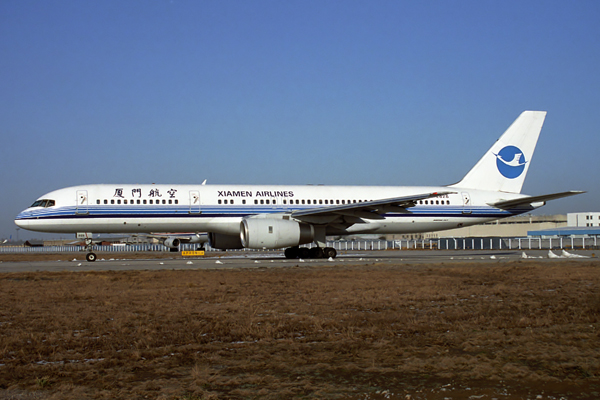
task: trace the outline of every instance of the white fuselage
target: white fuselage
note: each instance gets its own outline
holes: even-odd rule
[[[498,201],[528,197],[520,194],[446,187],[334,186],[240,185],[168,185],[97,184],[93,185],[69,187],[48,193],[38,199],[38,206],[27,208],[16,217],[15,222],[19,227],[35,231],[66,233],[87,232],[102,233],[195,232],[212,232],[229,235],[239,235],[242,218],[290,214],[294,211],[412,195],[428,192],[453,192],[437,198],[421,200],[403,212],[393,211],[384,214],[382,219],[364,219],[348,226],[332,224],[327,225],[327,235],[362,234],[395,234],[436,231],[477,224],[530,211],[534,208],[529,205],[507,211],[487,205]]]

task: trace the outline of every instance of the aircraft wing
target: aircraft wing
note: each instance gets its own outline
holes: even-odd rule
[[[528,205],[533,203],[546,202],[546,201],[571,196],[583,193],[586,191],[566,191],[568,192],[563,192],[551,194],[525,197],[517,199],[509,200],[505,200],[494,203],[489,203],[490,206],[496,207],[502,209],[511,209],[519,206]]]
[[[457,192],[448,191],[443,192],[435,192],[370,201],[350,204],[329,206],[296,211],[292,212],[291,216],[296,219],[308,222],[317,223],[326,223],[331,222],[338,217],[355,217],[359,219],[384,219],[383,214],[391,212],[402,213],[411,213],[406,209],[414,206],[417,201],[441,196]],[[318,217],[322,220],[317,222]]]

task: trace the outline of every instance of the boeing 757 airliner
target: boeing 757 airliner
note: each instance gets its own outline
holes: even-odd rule
[[[531,211],[551,200],[581,193],[574,191],[534,196],[520,194],[546,114],[542,111],[524,111],[459,183],[439,187],[370,186],[207,185],[99,184],[63,188],[43,195],[16,217],[15,222],[19,227],[35,231],[78,234],[81,238],[96,233],[207,232],[211,247],[219,249],[284,249],[286,258],[307,258],[336,257],[336,249],[326,247],[326,235],[395,234],[437,231],[478,224]],[[93,262],[97,256],[89,250],[86,259]],[[311,249],[298,246],[312,242],[317,245]],[[168,238],[165,243],[172,247],[177,240]]]

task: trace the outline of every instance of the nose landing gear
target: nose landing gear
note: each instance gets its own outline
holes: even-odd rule
[[[85,241],[86,249],[88,252],[86,255],[86,259],[88,262],[92,262],[96,261],[97,257],[97,255],[91,250],[93,250],[93,246],[92,239],[90,238],[86,238]]]

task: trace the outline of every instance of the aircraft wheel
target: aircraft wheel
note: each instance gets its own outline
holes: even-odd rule
[[[310,249],[303,247],[304,248],[299,248],[298,255],[299,258],[304,259],[310,258]]]
[[[330,247],[328,247],[324,249],[324,257],[327,258],[336,258],[337,254],[337,252],[334,248]]]
[[[323,249],[319,247],[315,247],[308,250],[310,251],[309,255],[311,259],[312,258],[316,259],[323,258],[324,254]]]
[[[299,254],[299,248],[297,247],[293,247],[285,249],[284,254],[287,259],[293,259],[298,258]]]
[[[86,254],[86,259],[88,262],[92,262],[96,261],[97,257],[95,253],[94,253],[91,252]]]

